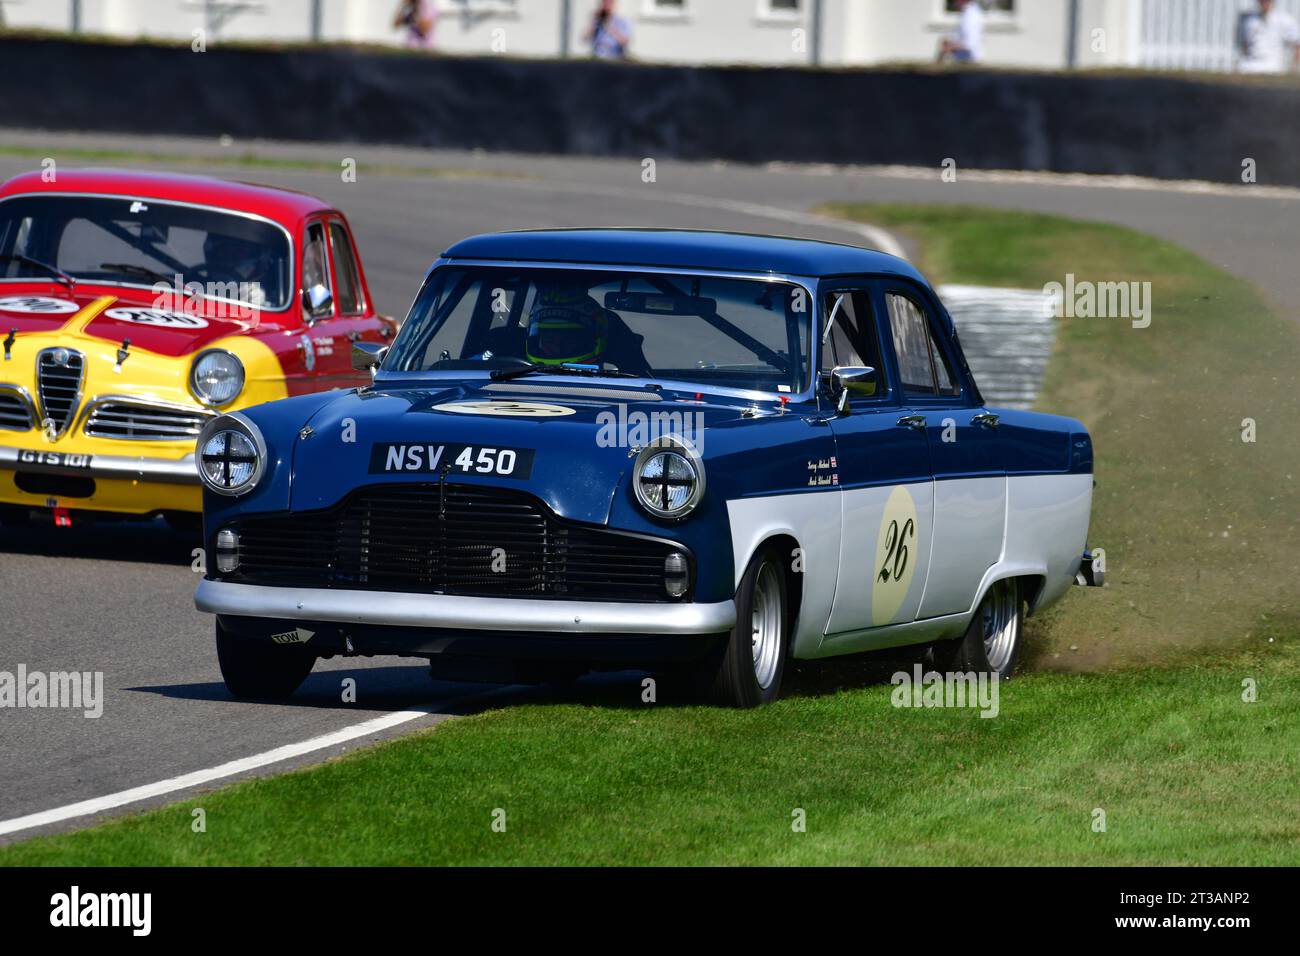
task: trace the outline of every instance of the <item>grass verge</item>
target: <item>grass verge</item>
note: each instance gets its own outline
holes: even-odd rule
[[[974,711],[895,709],[888,684],[789,698],[756,712],[638,705],[639,683],[589,690],[570,703],[527,704],[468,718],[311,769],[235,786],[119,822],[0,849],[2,865],[800,864],[1300,864],[1300,823],[1293,810],[1300,774],[1300,656],[1294,643],[1208,667],[1131,668],[1112,675],[1039,674],[1003,686],[998,717],[982,720]],[[1257,680],[1259,701],[1242,702],[1243,678]],[[206,810],[206,833],[190,830],[195,806]],[[806,812],[806,833],[791,830],[795,808]],[[505,811],[505,833],[491,828],[496,810]],[[1105,833],[1092,829],[1097,809],[1105,811]]]

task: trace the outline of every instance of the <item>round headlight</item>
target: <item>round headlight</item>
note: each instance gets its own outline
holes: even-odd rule
[[[214,406],[223,406],[234,400],[242,390],[245,378],[244,368],[241,361],[233,354],[224,350],[215,349],[202,352],[194,361],[191,373],[191,389],[200,402]]]
[[[633,484],[637,501],[651,514],[659,518],[680,519],[691,513],[702,498],[705,485],[703,464],[693,448],[677,437],[665,436],[639,452],[633,471]]]
[[[224,416],[209,423],[198,439],[197,456],[198,471],[203,484],[215,492],[226,495],[241,495],[255,487],[263,472],[266,458],[266,448],[260,434],[252,424],[242,417]]]

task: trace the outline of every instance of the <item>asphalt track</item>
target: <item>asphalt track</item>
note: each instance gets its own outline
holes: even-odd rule
[[[339,660],[323,663],[288,705],[236,703],[223,689],[212,648],[211,619],[193,610],[191,552],[197,542],[157,525],[105,524],[69,530],[0,530],[0,671],[103,671],[105,686],[104,714],[96,720],[68,710],[0,709],[0,843],[87,824],[101,815],[154,805],[249,775],[275,772],[332,756],[370,741],[429,725],[451,714],[530,699],[531,690],[433,683],[419,662]],[[1131,184],[1119,189],[1058,179],[961,175],[954,184],[922,171],[782,169],[660,162],[653,183],[643,182],[641,160],[600,160],[437,153],[396,149],[256,144],[258,154],[334,165],[346,156],[359,160],[356,183],[324,170],[183,165],[177,169],[289,186],[318,194],[344,208],[354,225],[374,297],[383,312],[403,314],[431,260],[452,241],[472,233],[518,227],[616,225],[706,228],[789,234],[870,244],[880,239],[808,215],[818,203],[835,200],[976,204],[1039,211],[1120,223],[1171,239],[1255,283],[1283,314],[1300,319],[1300,278],[1295,251],[1300,193]],[[5,147],[46,149],[64,168],[88,163],[59,157],[61,148],[121,149],[202,155],[223,152],[213,142],[177,143],[113,137],[0,131],[0,177],[38,168],[39,158],[4,154]],[[163,782],[126,803],[98,798]],[[394,173],[401,166],[436,166],[455,174]],[[341,681],[356,679],[356,703],[342,702]],[[86,801],[91,803],[47,817],[30,817]],[[636,681],[625,681],[627,695],[638,692]]]

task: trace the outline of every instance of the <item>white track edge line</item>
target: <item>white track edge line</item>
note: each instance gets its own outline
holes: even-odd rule
[[[434,707],[419,707],[389,713],[340,730],[201,770],[149,784],[0,822],[0,836],[94,814],[141,801],[198,786],[367,736],[437,712]]]

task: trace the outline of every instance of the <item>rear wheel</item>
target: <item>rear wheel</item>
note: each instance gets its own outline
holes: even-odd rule
[[[1012,578],[996,582],[990,587],[962,638],[937,644],[934,655],[936,666],[947,671],[996,673],[1001,680],[1012,676],[1019,655],[1023,625],[1023,607],[1018,582]]]
[[[712,655],[706,666],[709,695],[717,703],[734,707],[753,707],[770,702],[778,696],[788,653],[790,624],[786,578],[780,553],[775,548],[767,548],[755,555],[746,571],[736,596],[737,622],[719,654]]]
[[[225,630],[218,621],[216,628],[216,644],[218,660],[224,682],[232,694],[239,698],[270,700],[282,700],[288,698],[301,684],[311,671],[317,656],[303,645],[278,645],[267,641],[237,638]]]

